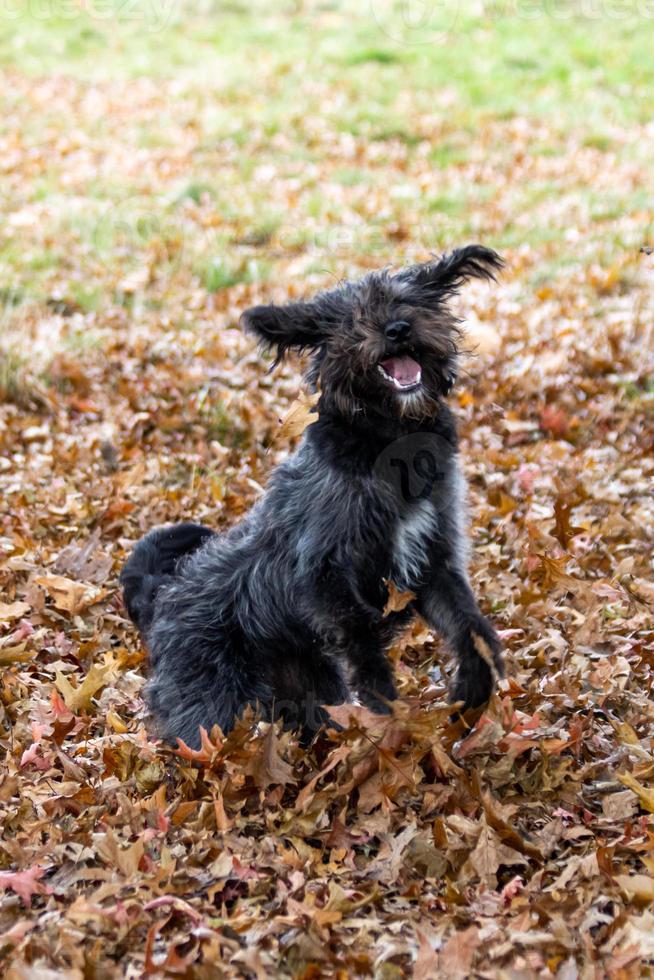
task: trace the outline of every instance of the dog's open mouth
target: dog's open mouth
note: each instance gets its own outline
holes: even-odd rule
[[[383,377],[399,391],[406,392],[416,389],[421,383],[421,368],[417,361],[407,354],[403,354],[383,359],[378,365],[379,370]]]

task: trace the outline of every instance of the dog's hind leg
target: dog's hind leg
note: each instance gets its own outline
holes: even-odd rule
[[[161,585],[175,575],[180,560],[194,553],[209,538],[214,536],[214,532],[208,528],[194,523],[184,523],[154,529],[138,542],[120,576],[125,604],[130,617],[142,633],[148,629],[152,620],[155,596]]]
[[[202,632],[180,630],[174,618],[167,621],[163,616],[156,616],[150,636],[151,679],[145,687],[145,696],[156,722],[156,728],[162,737],[173,743],[179,738],[192,747],[199,747],[201,726],[208,732],[217,724],[226,735],[248,706],[262,709],[264,717],[269,717],[274,698],[274,692],[264,665],[250,662],[244,655],[239,640],[227,630],[218,628],[212,637],[210,628]]]
[[[284,654],[275,672],[275,701],[273,707],[273,717],[283,719],[286,727],[300,730],[303,744],[308,744],[317,733],[330,720],[322,705],[341,704],[351,699],[349,688],[341,667],[334,659],[311,651],[311,654]]]

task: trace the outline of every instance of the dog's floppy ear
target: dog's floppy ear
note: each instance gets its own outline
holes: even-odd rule
[[[314,300],[294,302],[281,306],[272,304],[256,306],[245,311],[240,318],[240,324],[245,330],[256,335],[264,347],[276,349],[277,361],[281,359],[287,350],[316,350],[322,345],[330,333],[343,322],[349,310],[349,305],[343,293],[339,289],[318,295]]]
[[[484,278],[494,280],[504,264],[500,256],[491,249],[476,244],[457,249],[435,261],[413,266],[399,275],[401,279],[431,295],[435,298],[444,298],[457,292],[464,282],[470,278]]]

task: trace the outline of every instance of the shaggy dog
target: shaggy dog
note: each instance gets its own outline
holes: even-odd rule
[[[267,491],[241,522],[222,535],[192,523],[155,529],[138,543],[121,576],[126,606],[148,649],[151,671],[146,696],[162,736],[198,746],[200,726],[229,731],[246,706],[259,706],[266,718],[281,717],[310,740],[327,718],[321,705],[350,701],[354,693],[373,711],[384,712],[397,693],[385,651],[416,613],[443,635],[457,660],[452,698],[474,708],[487,700],[502,669],[499,637],[478,608],[466,574],[465,486],[459,465],[455,422],[445,400],[456,378],[458,323],[446,302],[470,276],[492,279],[503,263],[494,251],[473,244],[436,260],[393,272],[375,272],[299,303],[257,306],[243,313],[241,324],[281,359],[288,350],[312,352],[308,381],[320,390],[317,420],[306,429],[298,449],[272,473]],[[405,608],[384,615],[389,583],[415,595]]]

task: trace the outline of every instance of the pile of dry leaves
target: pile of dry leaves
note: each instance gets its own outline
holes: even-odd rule
[[[281,297],[331,281],[294,255],[278,256],[276,289],[243,280],[210,293],[187,266],[159,274],[170,253],[155,237],[143,246],[142,265],[125,280],[111,264],[92,273],[109,299],[99,310],[84,309],[66,294],[24,304],[11,322],[26,358],[15,366],[2,354],[0,418],[0,746],[0,956],[10,978],[139,976],[360,977],[637,977],[654,961],[654,704],[650,698],[654,650],[653,524],[652,259],[635,251],[618,258],[586,259],[537,283],[534,278],[552,247],[507,249],[507,272],[499,288],[472,287],[464,309],[484,352],[471,359],[455,395],[470,486],[474,588],[506,641],[508,679],[471,730],[451,722],[447,707],[448,658],[438,639],[419,623],[392,652],[402,698],[388,720],[351,706],[335,709],[344,731],[326,731],[306,752],[291,734],[245,722],[225,739],[214,730],[198,752],[164,746],[148,736],[141,696],[146,659],[122,608],[116,577],[133,542],[154,523],[192,518],[219,528],[232,524],[257,498],[274,463],[289,450],[278,423],[299,391],[298,365],[284,365],[274,376],[236,326],[238,311],[265,295]],[[97,140],[51,151],[70,160],[70,187],[109,139],[105,130]],[[21,228],[38,251],[45,204],[25,204]],[[18,138],[8,175],[18,184],[31,157]],[[141,85],[130,106],[137,113],[166,95]],[[156,146],[140,155],[134,167],[162,167],[166,152]],[[511,121],[498,124],[489,145],[511,145]],[[188,205],[190,220],[208,223],[212,204]],[[600,156],[578,149],[578,158],[601,179]],[[82,104],[83,91],[67,81],[61,104]],[[352,250],[351,271],[379,263]],[[188,140],[180,122],[178,167]],[[392,241],[383,261],[404,251]],[[563,166],[544,156],[533,167]],[[96,252],[77,260],[88,272]]]
[[[122,610],[115,576],[133,539],[153,523],[190,515],[220,525],[233,521],[255,498],[277,453],[269,448],[276,424],[256,355],[234,330],[213,333],[200,352],[184,349],[165,357],[126,329],[115,329],[108,348],[81,361],[63,357],[53,366],[62,384],[36,405],[7,402],[2,406],[3,494],[7,506],[0,543],[3,768],[1,778],[2,956],[14,961],[12,977],[31,976],[27,964],[47,964],[72,977],[104,976],[120,962],[130,975],[295,975],[454,976],[511,969],[573,978],[585,963],[584,976],[633,976],[654,956],[654,751],[654,707],[649,699],[653,646],[651,560],[652,396],[640,390],[642,344],[628,316],[597,326],[597,343],[578,348],[573,330],[547,334],[556,318],[539,309],[542,327],[527,334],[505,286],[495,313],[504,320],[502,354],[474,363],[475,378],[457,395],[472,491],[476,588],[503,633],[508,650],[509,679],[470,732],[450,722],[446,705],[445,653],[421,623],[393,651],[403,698],[392,719],[377,719],[362,708],[335,708],[345,731],[326,733],[305,753],[290,734],[243,724],[226,739],[208,735],[201,751],[173,750],[148,738],[140,696],[145,658]],[[241,373],[237,447],[207,437],[201,401],[222,355]]]

